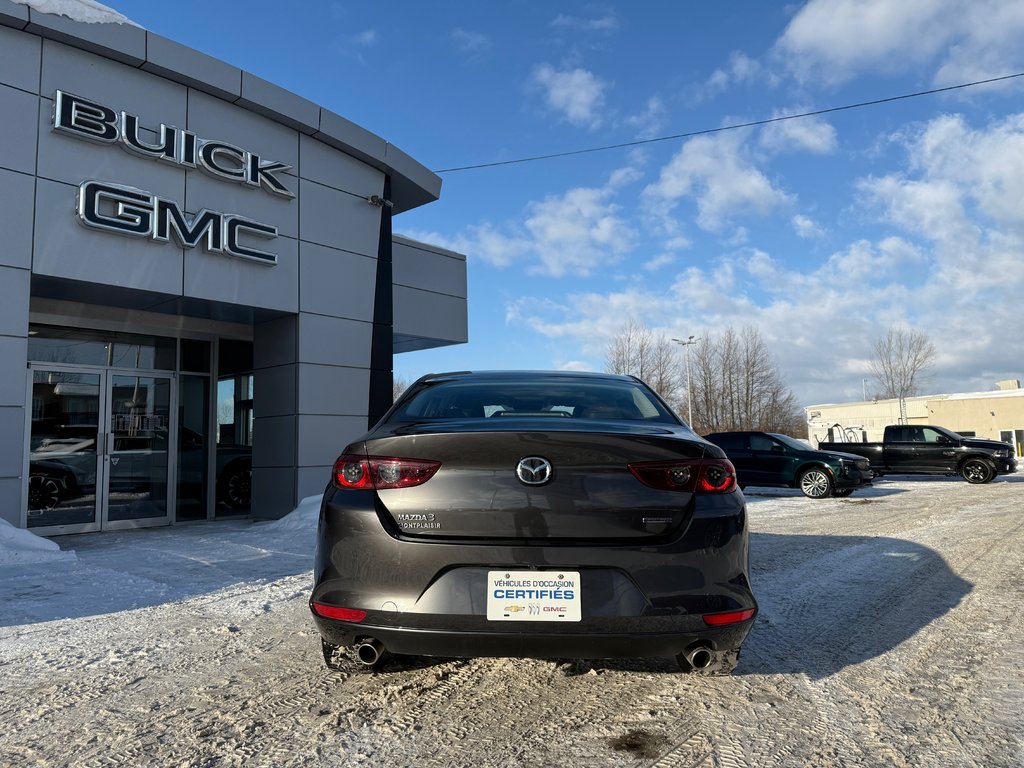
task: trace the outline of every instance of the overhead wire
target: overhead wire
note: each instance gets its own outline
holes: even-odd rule
[[[1007,75],[916,92],[844,105],[717,127],[640,140],[520,158],[439,169],[432,171],[438,174],[482,169],[508,165],[519,164],[632,147],[766,125],[779,122],[817,116],[872,106],[1005,81],[1024,76],[1024,72]]]

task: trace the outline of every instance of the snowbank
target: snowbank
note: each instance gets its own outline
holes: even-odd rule
[[[44,562],[62,559],[75,559],[75,552],[63,552],[57,543],[39,536],[28,530],[16,528],[7,521],[0,519],[0,566],[6,565]]]
[[[138,25],[120,13],[104,5],[93,0],[13,0],[14,3],[25,5],[41,13],[64,16],[78,22],[91,23],[109,23]]]
[[[266,525],[262,530],[283,531],[315,531],[317,524],[323,494],[304,498],[294,510],[280,519]]]

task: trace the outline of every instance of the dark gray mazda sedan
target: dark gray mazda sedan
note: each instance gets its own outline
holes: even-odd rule
[[[357,659],[370,668],[386,653],[447,657],[499,656],[549,658],[675,657],[683,670],[722,674],[732,671],[758,608],[748,580],[748,537],[744,499],[737,487],[735,471],[721,449],[691,432],[650,388],[634,377],[566,372],[463,372],[427,375],[415,383],[369,433],[346,447],[334,466],[319,518],[311,609],[321,636],[325,660],[333,666],[342,647],[354,647]]]

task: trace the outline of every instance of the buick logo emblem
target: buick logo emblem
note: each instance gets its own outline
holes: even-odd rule
[[[549,461],[543,458],[534,456],[521,459],[516,468],[516,474],[520,481],[526,485],[537,486],[545,484],[551,479],[553,472],[552,466]]]

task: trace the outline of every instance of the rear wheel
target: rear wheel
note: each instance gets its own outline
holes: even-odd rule
[[[991,464],[979,458],[973,458],[964,462],[961,468],[961,474],[968,483],[975,484],[982,484],[990,482],[995,477],[995,469]]]
[[[804,495],[808,497],[817,499],[826,498],[832,495],[833,491],[833,483],[827,472],[820,468],[816,467],[811,467],[802,473],[799,480],[799,486]]]

